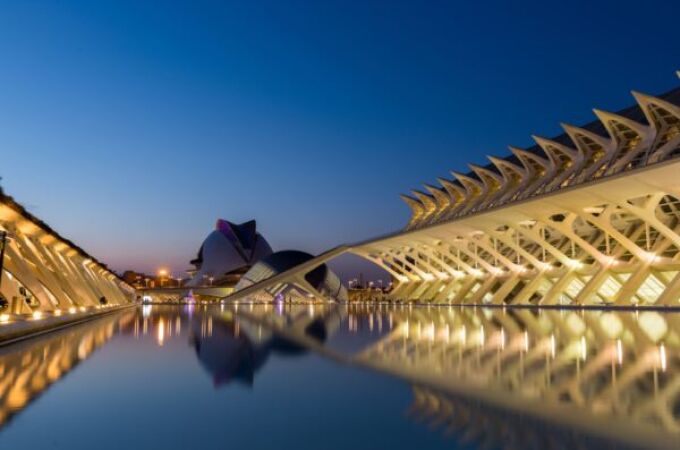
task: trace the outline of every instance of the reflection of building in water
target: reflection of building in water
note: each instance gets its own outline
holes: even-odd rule
[[[482,399],[546,417],[594,432],[627,439],[654,436],[654,442],[680,437],[680,314],[661,314],[654,312],[627,312],[477,309],[451,308],[401,308],[390,313],[397,325],[391,334],[356,357],[357,361],[377,369],[465,397]]]
[[[407,413],[410,419],[426,425],[433,431],[437,431],[469,448],[532,450],[562,449],[567,450],[578,448],[611,448],[611,443],[603,439],[576,433],[572,430],[550,425],[528,416],[482,406],[478,402],[452,396],[421,386],[413,386],[413,401]],[[617,444],[618,449],[623,448]]]
[[[105,344],[117,331],[117,327],[123,327],[131,318],[130,314],[102,318],[94,323],[76,326],[63,331],[52,333],[45,337],[13,345],[0,350],[0,426],[4,425],[9,419],[27,406],[49,387],[91,355],[93,351]]]
[[[191,303],[180,307],[164,305],[144,305],[135,311],[134,316],[126,326],[121,329],[121,334],[132,335],[137,339],[152,338],[156,341],[157,345],[162,347],[169,339],[183,337],[189,329],[192,317],[196,316],[202,318],[202,333],[207,334],[212,333],[212,315],[208,314],[206,306],[196,306]]]
[[[274,306],[270,305],[250,305],[240,307],[241,317],[208,317],[210,333],[206,333],[206,319],[196,316],[192,323],[192,340],[199,360],[203,366],[212,376],[216,386],[238,381],[251,386],[254,381],[255,373],[263,367],[272,352],[282,356],[296,356],[306,353],[306,348],[280,334],[272,333],[270,328],[262,325],[262,321],[275,322],[281,324],[316,343],[322,343],[338,329],[342,315],[337,307],[328,304],[322,305],[305,305],[291,304]],[[239,311],[239,305],[234,305],[234,310]]]
[[[195,319],[192,325],[192,341],[198,358],[204,368],[213,376],[214,384],[218,386],[234,381],[239,381],[248,385],[253,385],[255,372],[265,363],[270,351],[266,341],[254,341],[245,333],[241,331],[241,321],[228,322],[219,320],[212,322],[210,333],[205,333],[205,325],[201,319]]]

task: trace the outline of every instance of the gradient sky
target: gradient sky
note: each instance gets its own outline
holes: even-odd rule
[[[531,134],[555,136],[562,121],[581,125],[593,119],[592,107],[615,111],[632,103],[630,89],[656,94],[679,85],[675,70],[680,69],[680,40],[677,33],[680,2],[552,2],[284,1],[21,1],[0,3],[0,173],[5,190],[42,219],[114,268],[152,270],[163,264],[177,272],[185,268],[218,217],[238,222],[256,218],[260,229],[275,249],[295,248],[316,253],[339,243],[359,240],[403,227],[409,211],[397,196],[452,170],[465,171],[467,162],[484,163],[484,154],[505,155],[508,145],[529,146]]]

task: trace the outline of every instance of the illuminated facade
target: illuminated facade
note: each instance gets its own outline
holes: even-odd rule
[[[598,120],[582,127],[563,125],[565,133],[553,139],[533,137],[537,145],[527,149],[510,148],[512,155],[504,158],[489,157],[490,163],[483,166],[471,165],[469,174],[453,173],[453,179],[439,179],[440,186],[425,185],[426,191],[414,191],[412,196],[401,196],[412,210],[412,216],[404,231],[349,247],[348,251],[375,262],[391,274],[396,284],[389,297],[394,300],[412,300],[442,304],[641,305],[680,306],[680,126],[680,88],[656,97],[633,92],[637,105],[616,113],[594,110]]]
[[[98,306],[102,304],[114,305],[127,303],[134,300],[135,290],[120,279],[104,265],[71,242],[64,238],[31,214],[9,197],[2,195],[0,199],[0,233],[6,233],[0,293],[4,300],[2,313],[18,315],[39,312],[54,312],[77,307],[86,308]]]

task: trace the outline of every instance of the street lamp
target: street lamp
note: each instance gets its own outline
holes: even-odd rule
[[[165,276],[167,276],[168,272],[166,269],[159,269],[158,271],[158,275],[160,279],[160,287],[163,287],[163,281]]]

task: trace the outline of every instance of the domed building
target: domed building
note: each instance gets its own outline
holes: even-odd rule
[[[191,271],[192,277],[185,286],[199,286],[212,285],[216,286],[233,285],[259,260],[272,254],[272,249],[263,236],[257,232],[255,219],[241,224],[235,224],[226,220],[219,219],[214,230],[206,238],[200,248],[196,259],[192,260],[191,264],[195,266],[195,271]]]

